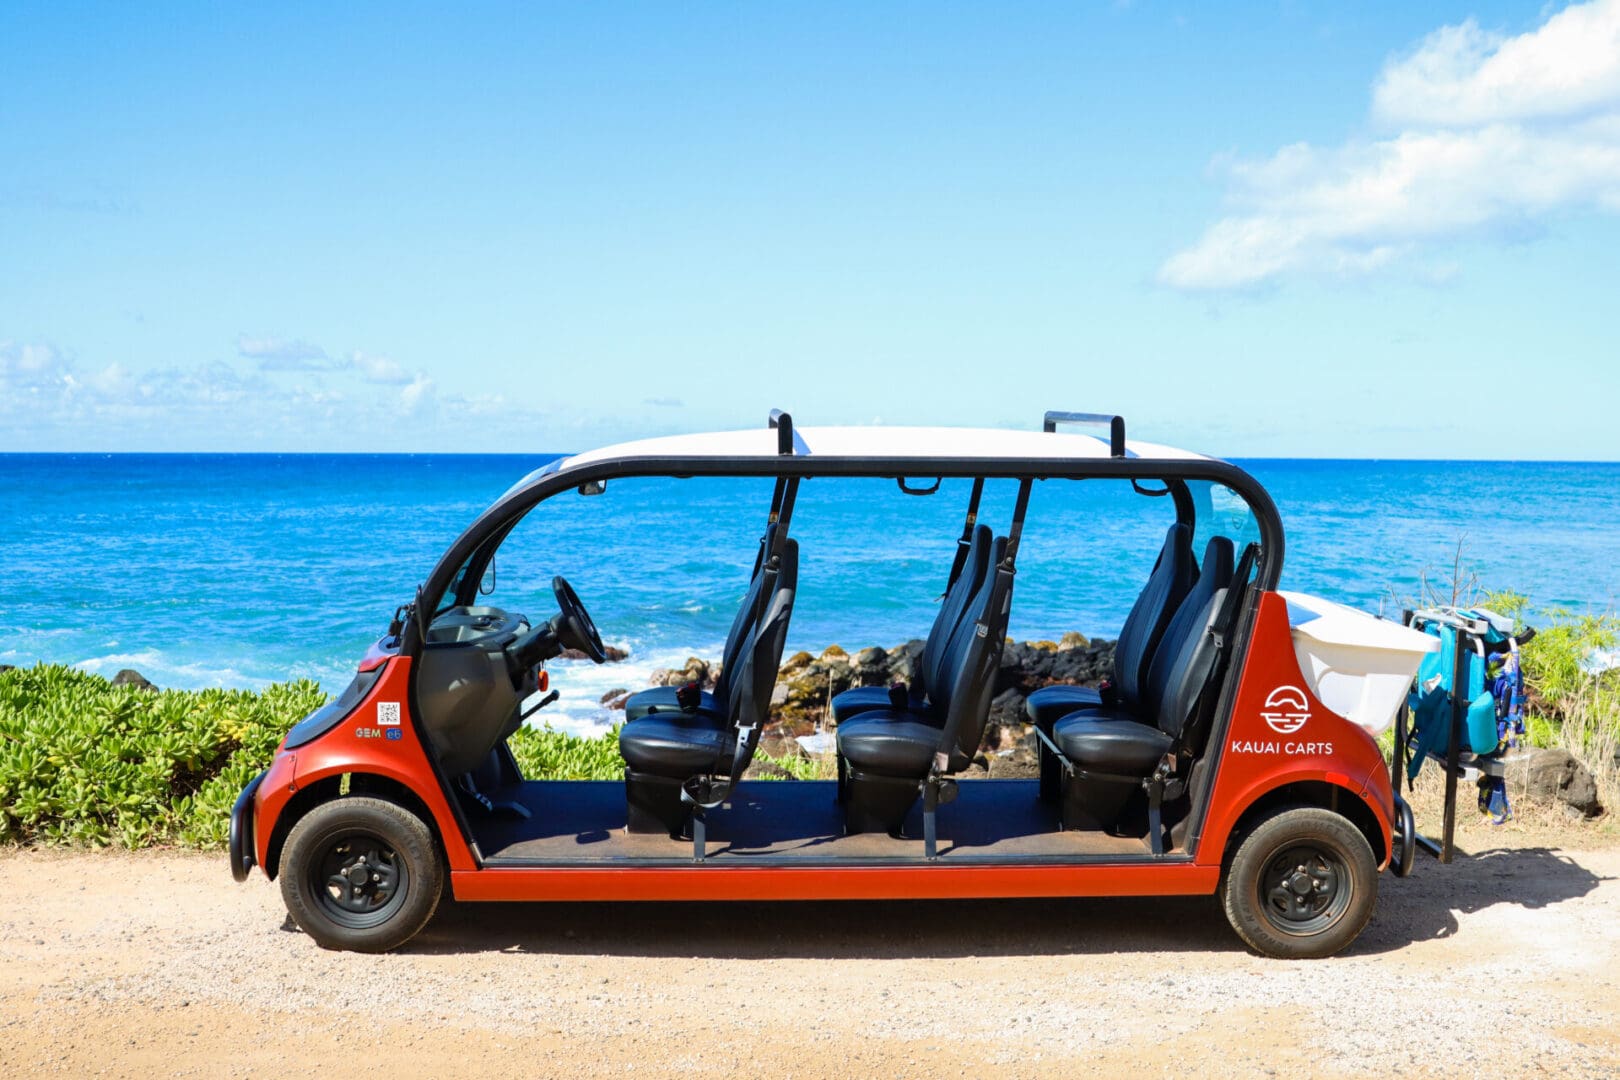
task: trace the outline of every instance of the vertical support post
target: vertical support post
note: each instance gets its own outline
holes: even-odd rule
[[[1390,766],[1390,777],[1392,790],[1398,794],[1401,787],[1403,768],[1405,762],[1409,705],[1404,701],[1397,710],[1394,727],[1392,758]]]
[[[931,776],[924,780],[923,803],[925,858],[931,861],[937,857],[937,808],[939,804],[939,783],[935,777]]]
[[[704,815],[704,807],[694,805],[692,821],[693,841],[693,858],[695,862],[703,862],[706,857],[706,823]]]
[[[1459,627],[1455,631],[1452,682],[1450,691],[1451,721],[1447,744],[1445,800],[1442,843],[1439,861],[1444,865],[1453,861],[1457,789],[1460,764],[1460,735],[1465,722],[1468,704],[1465,691],[1469,660],[1472,650],[1471,635]]]

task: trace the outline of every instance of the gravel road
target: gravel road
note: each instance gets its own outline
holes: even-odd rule
[[[324,952],[285,922],[277,888],[259,876],[235,886],[221,856],[0,851],[0,1074],[244,1076],[898,1076],[1205,1076],[1620,1076],[1620,852],[1517,847],[1483,851],[1445,868],[1425,860],[1405,882],[1385,875],[1375,920],[1349,953],[1329,961],[1281,963],[1244,952],[1211,900],[698,905],[451,905],[401,954],[373,957]]]

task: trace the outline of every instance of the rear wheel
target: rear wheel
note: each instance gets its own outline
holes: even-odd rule
[[[1343,815],[1318,807],[1296,807],[1278,810],[1249,832],[1230,859],[1221,888],[1226,914],[1237,934],[1256,951],[1278,958],[1312,958],[1332,955],[1353,942],[1372,915],[1377,889],[1377,866],[1371,849],[1363,833]]]
[[[280,885],[285,904],[294,921],[324,948],[369,952],[386,952],[408,941],[426,925],[436,909],[443,886],[443,873],[433,836],[423,820],[394,803],[372,798],[349,797],[320,805],[299,820],[288,836],[281,865]]]

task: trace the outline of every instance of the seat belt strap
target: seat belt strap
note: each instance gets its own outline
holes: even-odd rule
[[[964,569],[971,545],[972,536],[975,528],[984,485],[984,478],[979,477],[974,479],[963,528],[948,579],[947,593],[954,587]]]
[[[1021,479],[1011,524],[1009,529],[1003,563],[1009,574],[1013,573],[1032,487],[1032,479]]]
[[[767,523],[767,533],[762,537],[754,566],[753,574],[757,575],[765,560],[770,554],[766,549],[770,525],[778,525],[778,537],[785,536],[794,508],[800,477],[779,477],[776,482]]]

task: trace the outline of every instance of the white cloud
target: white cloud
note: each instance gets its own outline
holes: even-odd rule
[[[1470,125],[1575,115],[1587,111],[1611,111],[1620,96],[1620,2],[1597,0],[1591,3],[1573,5],[1551,16],[1537,29],[1513,38],[1481,30],[1473,19],[1440,29],[1429,35],[1410,56],[1387,65],[1374,89],[1374,112],[1380,117],[1395,124]]]
[[[240,335],[237,341],[237,353],[245,358],[257,360],[262,371],[319,371],[331,369],[333,365],[322,347],[302,339],[288,339],[272,336],[256,336]]]
[[[514,405],[498,394],[441,393],[425,372],[396,376],[397,366],[352,364],[310,376],[268,371],[222,362],[134,371],[118,363],[85,368],[51,345],[0,340],[0,445],[46,449],[146,448],[151,449],[333,449],[508,448],[511,431],[541,432],[555,430],[555,422],[538,410]],[[397,394],[375,392],[364,383],[400,383]]]
[[[414,416],[430,412],[435,402],[435,382],[420,371],[399,393],[399,403],[405,416]]]
[[[365,381],[380,384],[400,385],[410,383],[412,379],[397,362],[390,358],[357,350],[350,354],[350,363]]]
[[[1487,34],[1471,21],[1433,32],[1413,53],[1387,65],[1374,90],[1375,116],[1405,128],[1384,139],[1352,141],[1334,149],[1295,143],[1263,161],[1225,164],[1233,213],[1212,225],[1196,243],[1166,260],[1158,275],[1165,284],[1189,290],[1252,286],[1291,273],[1363,274],[1431,245],[1495,229],[1517,230],[1554,212],[1573,210],[1620,212],[1620,0],[1600,0],[1558,11],[1534,30],[1515,37]]]

